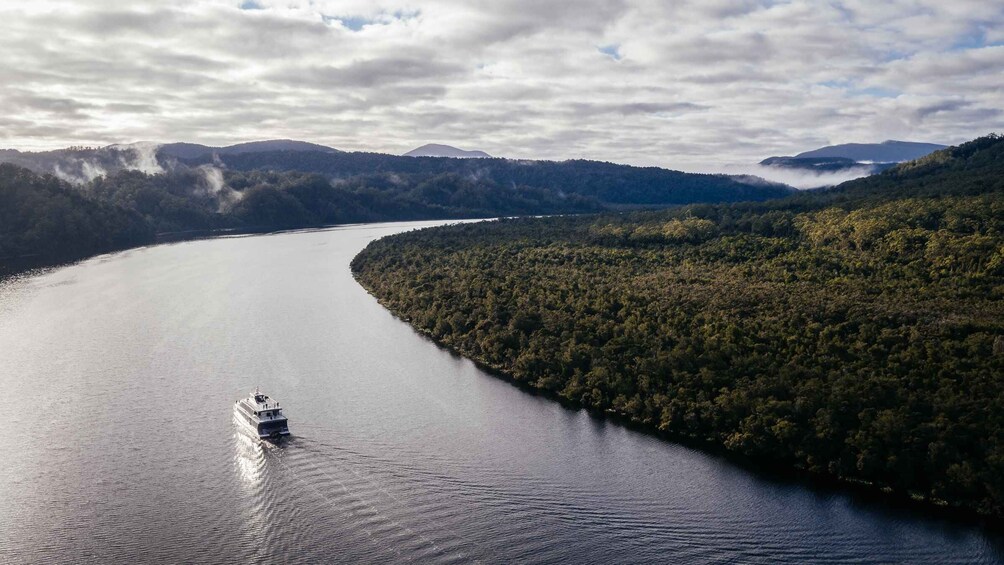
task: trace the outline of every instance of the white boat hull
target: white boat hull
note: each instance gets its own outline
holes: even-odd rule
[[[267,440],[274,440],[291,435],[288,426],[287,419],[283,418],[260,420],[249,414],[240,405],[239,400],[234,407],[234,418],[238,424],[245,428],[252,436]]]

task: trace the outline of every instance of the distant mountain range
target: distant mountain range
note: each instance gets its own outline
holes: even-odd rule
[[[159,154],[182,158],[194,158],[207,154],[227,155],[268,151],[318,151],[328,153],[337,153],[342,151],[326,146],[297,140],[280,139],[248,142],[222,147],[215,147],[191,143],[170,143],[159,146]]]
[[[834,173],[858,170],[864,175],[877,173],[892,167],[897,163],[917,159],[947,146],[936,144],[888,140],[881,143],[853,143],[834,145],[800,153],[794,156],[780,156],[770,157],[760,162],[762,166],[819,173]]]
[[[175,160],[205,160],[214,157],[280,152],[303,153],[346,154],[340,150],[319,144],[289,139],[274,139],[240,143],[227,146],[210,146],[196,143],[178,142],[162,144],[154,142],[140,142],[99,147],[73,147],[62,149],[35,152],[12,149],[0,149],[0,163],[12,163],[41,174],[53,174],[62,179],[75,184],[86,183],[98,177],[124,170],[139,170],[150,174],[162,172]],[[482,151],[465,151],[452,146],[437,144],[427,144],[408,152],[404,156],[417,157],[490,158],[489,154]]]
[[[403,154],[403,156],[412,157],[440,157],[463,158],[490,158],[492,156],[482,151],[476,150],[463,150],[452,146],[439,144],[426,144]]]
[[[77,147],[43,152],[0,151],[0,161],[12,163],[0,167],[14,197],[6,204],[19,210],[9,217],[26,219],[9,225],[10,238],[0,237],[0,257],[28,258],[84,256],[90,251],[147,241],[151,234],[173,234],[222,229],[263,230],[380,221],[566,214],[672,206],[682,204],[764,200],[791,195],[792,188],[753,177],[688,173],[653,167],[638,167],[586,160],[532,161],[495,158],[434,158],[338,151],[333,148],[289,140],[276,140],[220,147],[186,143],[160,144],[145,142],[96,148]],[[58,252],[79,227],[95,237],[87,247],[71,252]],[[101,240],[101,233],[125,233],[118,244]],[[52,233],[33,232],[35,224],[53,227]],[[52,174],[66,183],[37,175]],[[43,194],[37,186],[55,187]],[[66,193],[84,197],[70,200]]]
[[[416,158],[378,153],[346,152],[312,144],[282,139],[223,147],[188,144],[137,143],[96,148],[78,147],[42,152],[0,151],[0,175],[0,260],[0,271],[12,272],[31,263],[36,265],[147,242],[156,234],[189,233],[193,230],[260,230],[379,221],[578,213],[663,207],[684,204],[768,200],[792,195],[793,188],[749,175],[694,174],[653,167],[638,167],[586,160],[540,161],[501,159]],[[946,153],[942,151],[919,161],[928,161]],[[51,173],[66,182],[37,175]],[[809,158],[840,163],[839,158]]]
[[[140,171],[147,174],[173,174],[209,167],[224,171],[264,171],[314,173],[333,181],[360,181],[364,186],[381,185],[387,190],[401,190],[400,184],[420,183],[440,175],[456,175],[471,182],[511,188],[519,186],[542,190],[559,199],[569,195],[590,199],[589,207],[609,207],[661,206],[699,202],[758,200],[783,196],[790,191],[789,187],[749,175],[693,174],[653,167],[637,167],[583,160],[554,161],[522,161],[494,158],[482,151],[467,151],[446,145],[428,144],[400,156],[380,153],[346,152],[322,145],[294,140],[265,140],[220,147],[191,143],[166,143],[140,142],[95,148],[79,147],[40,152],[0,150],[0,161],[16,164],[38,173],[52,174],[75,185],[83,185],[126,171]],[[489,215],[494,209],[503,214],[514,212],[497,204],[482,203],[476,214]],[[412,157],[455,157],[431,159]]]
[[[486,183],[509,188],[524,186],[552,191],[560,195],[576,195],[594,199],[602,206],[628,207],[661,206],[701,202],[760,200],[784,196],[790,193],[791,187],[747,175],[738,176],[688,173],[653,167],[640,167],[586,160],[548,161],[526,161],[496,158],[488,159],[426,159],[375,153],[262,152],[218,156],[215,162],[230,171],[294,171],[320,174],[330,179],[344,181],[361,176],[369,177],[371,182],[379,175],[382,183],[393,183],[407,175],[415,179],[444,175],[455,175],[473,182]],[[190,167],[197,167],[214,163],[206,156],[196,159],[182,161]]]
[[[852,143],[829,146],[797,154],[795,158],[807,159],[812,158],[841,158],[860,162],[883,163],[903,162],[920,158],[948,146],[936,144],[888,140],[881,143]]]

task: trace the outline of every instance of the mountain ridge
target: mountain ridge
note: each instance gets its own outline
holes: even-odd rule
[[[774,156],[764,159],[758,163],[767,177],[800,174],[815,186],[803,184],[802,188],[817,188],[825,186],[832,186],[844,181],[880,173],[893,167],[899,163],[914,160],[948,147],[943,145],[927,143],[888,140],[881,143],[852,143],[827,146],[799,153],[793,156]]]
[[[158,152],[162,154],[180,158],[193,158],[206,154],[231,154],[250,153],[270,151],[318,151],[328,153],[336,153],[341,151],[331,147],[304,141],[288,139],[270,139],[257,141],[243,142],[226,146],[208,146],[194,143],[178,142],[162,144],[158,147]]]
[[[608,205],[651,206],[656,207],[686,203],[749,200],[760,200],[787,195],[793,189],[785,185],[744,176],[690,173],[655,167],[643,167],[577,159],[562,161],[519,161],[501,158],[481,159],[424,159],[378,153],[261,152],[252,154],[219,155],[217,162],[234,171],[272,170],[318,173],[337,180],[355,176],[376,174],[419,175],[457,174],[472,180],[492,182],[500,186],[531,186],[594,198]],[[181,162],[194,167],[214,163],[206,156]]]
[[[0,149],[0,163],[11,163],[28,169],[39,174],[52,174],[63,180],[79,185],[121,170],[139,170],[149,174],[161,173],[171,166],[171,160],[182,160],[204,158],[210,161],[212,156],[272,152],[314,152],[332,154],[342,152],[337,149],[313,143],[287,139],[272,139],[246,142],[218,147],[186,142],[163,143],[148,141],[120,143],[97,147],[86,147],[72,146],[66,148],[42,151],[22,151],[15,149]]]
[[[412,157],[438,157],[461,158],[492,158],[491,154],[478,150],[464,150],[453,146],[442,144],[428,143],[403,154],[403,156]]]
[[[832,145],[796,154],[793,158],[845,158],[860,162],[884,163],[909,161],[920,158],[933,152],[947,148],[945,145],[920,142],[914,142],[894,140],[887,140],[880,143],[849,143]]]

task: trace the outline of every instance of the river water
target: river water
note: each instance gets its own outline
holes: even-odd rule
[[[0,562],[515,563],[1000,563],[1002,539],[974,525],[951,523],[847,495],[759,477],[720,459],[611,424],[519,390],[432,344],[379,306],[352,278],[348,261],[372,239],[430,223],[357,225],[336,229],[187,242],[128,251],[4,283],[0,290],[0,377],[5,451],[0,479]],[[257,385],[284,404],[294,436],[277,447],[251,440],[234,425],[232,403]]]

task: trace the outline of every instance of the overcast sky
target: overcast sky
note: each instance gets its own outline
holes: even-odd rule
[[[622,0],[438,0],[413,2],[389,0],[180,0],[149,2],[90,0],[0,0],[0,147],[31,149],[150,140],[221,144],[265,138],[298,138],[343,149],[400,153],[430,141],[511,157],[560,159],[586,158],[707,171],[836,143],[892,139],[955,143],[1004,128],[1004,2],[997,0],[953,0],[805,2]]]

